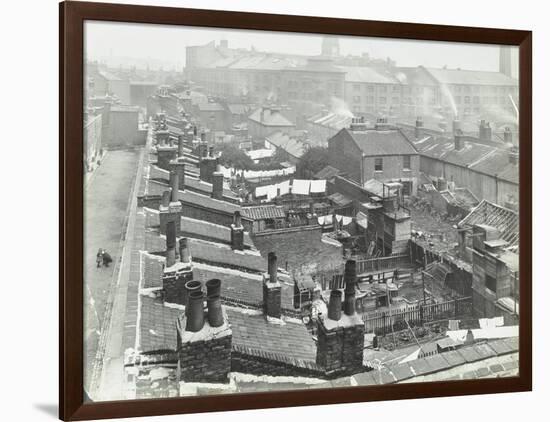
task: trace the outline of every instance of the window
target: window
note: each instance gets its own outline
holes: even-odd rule
[[[485,279],[485,286],[490,290],[496,293],[496,279],[493,277],[486,274]]]
[[[380,104],[386,104],[386,97],[379,97],[378,101],[379,101]]]
[[[381,158],[375,158],[374,164],[375,170],[376,171],[383,171],[383,159]]]
[[[479,96],[474,96],[473,99],[473,103],[475,104],[479,104]]]
[[[359,96],[353,96],[353,102],[356,103],[360,103],[361,101],[361,97]]]
[[[373,85],[369,85],[367,88],[368,92],[374,92],[374,87]]]
[[[380,92],[384,92],[384,94],[387,90],[387,87],[385,85],[381,85],[378,90]]]
[[[469,96],[465,96],[464,99],[464,103],[466,104],[470,104],[470,98]]]
[[[361,87],[360,84],[353,84],[353,90],[356,91],[360,91]]]
[[[406,170],[410,170],[411,168],[411,156],[407,155],[403,157],[403,169]]]

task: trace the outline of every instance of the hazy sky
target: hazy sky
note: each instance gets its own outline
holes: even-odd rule
[[[157,67],[159,61],[165,68],[180,67],[185,63],[185,46],[204,44],[212,40],[228,39],[230,47],[248,48],[252,45],[258,50],[310,55],[320,54],[321,35],[285,33],[194,27],[90,21],[85,24],[85,53],[87,58],[92,59],[127,57],[151,61],[151,68]],[[398,66],[413,66],[442,67],[497,71],[499,46],[489,45],[440,42],[397,40],[377,38],[349,37],[339,37],[341,54],[359,54],[366,52],[376,59],[389,57],[396,61]],[[514,67],[517,67],[517,47],[512,53]]]

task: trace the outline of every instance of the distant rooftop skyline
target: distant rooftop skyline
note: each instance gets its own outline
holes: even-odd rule
[[[109,64],[145,67],[147,63],[153,70],[162,67],[166,70],[175,69],[179,70],[185,65],[185,46],[202,45],[211,41],[228,40],[230,48],[254,48],[261,51],[307,55],[320,55],[323,35],[210,28],[92,21],[85,24],[85,58],[91,60],[109,61]],[[340,50],[342,55],[360,55],[366,52],[371,58],[384,59],[389,58],[395,61],[397,66],[411,66],[442,67],[489,71],[499,71],[499,45],[494,45],[384,39],[361,37],[339,36]],[[512,46],[512,74],[517,78],[518,60],[518,49]]]

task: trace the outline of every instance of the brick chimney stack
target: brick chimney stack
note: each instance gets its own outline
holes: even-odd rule
[[[357,278],[356,269],[356,261],[351,259],[346,261],[345,266],[344,275],[345,289],[345,293],[344,310],[346,315],[351,316],[355,314],[355,294]]]
[[[178,192],[179,194],[179,179],[178,175],[175,171],[171,170],[169,174],[171,191],[171,195],[170,202],[173,203],[179,203]]]
[[[175,261],[175,239],[174,242],[174,260],[172,265],[168,265],[168,261],[163,273],[162,282],[163,280],[164,302],[171,303],[182,305],[186,305],[187,300],[186,283],[193,279],[192,259],[189,250],[187,238],[181,238],[179,241],[179,261]],[[168,227],[172,226],[174,222],[171,222]],[[167,243],[168,241],[168,233],[167,235]]]
[[[222,281],[214,279],[207,282],[207,315],[204,311],[204,295],[200,282],[194,290],[190,292],[185,314],[180,315],[176,322],[178,366],[180,381],[191,383],[193,382],[224,383],[229,381],[228,376],[231,369],[232,332],[226,314],[223,309],[219,293]]]
[[[218,163],[218,158],[214,156],[214,148],[212,147],[208,148],[205,143],[205,151],[208,153],[200,160],[199,167],[200,179],[204,181],[209,183],[213,183],[213,174],[216,170]]]
[[[420,116],[418,116],[415,123],[415,138],[419,140],[422,135],[423,123],[422,117]]]
[[[157,147],[157,166],[162,169],[169,170],[169,162],[177,158],[178,147],[170,145],[162,144]]]
[[[244,228],[241,219],[241,215],[239,211],[235,211],[233,223],[231,225],[231,245],[232,249],[237,250],[244,250]]]
[[[212,198],[220,200],[224,199],[223,198],[223,186],[224,176],[222,172],[221,171],[220,165],[218,165],[215,172],[213,173],[212,178]]]
[[[458,151],[463,149],[464,148],[464,144],[465,142],[463,133],[461,129],[459,129],[455,132],[454,137],[454,142],[455,150],[457,150]]]
[[[178,135],[178,157],[183,157],[184,153],[184,140],[182,135]]]
[[[263,279],[263,294],[264,314],[268,317],[280,319],[281,317],[281,285],[278,278],[277,258],[275,252],[268,252],[268,268],[267,273],[264,274]]]
[[[181,217],[183,209],[181,202],[179,200],[179,178],[177,173],[173,170],[170,173],[170,180],[169,178],[170,188],[169,202],[167,205],[165,195],[163,193],[163,199],[159,208],[159,219],[160,225],[159,230],[161,234],[167,233],[167,222],[173,221],[176,227],[176,233],[179,233],[181,229]]]
[[[361,371],[363,367],[364,323],[362,319],[355,311],[356,264],[354,260],[347,260],[345,270],[344,277],[346,281],[344,308],[344,315],[342,315],[342,293],[339,289],[331,291],[328,309],[328,315],[318,318],[318,340],[316,362],[319,366],[323,367],[328,377],[334,377],[353,374]]]
[[[503,137],[504,143],[512,145],[513,143],[513,135],[511,130],[510,127],[506,126],[503,133]]]
[[[492,130],[489,122],[485,121],[486,120],[482,120],[480,121],[479,130],[479,139],[483,141],[491,141],[492,139]]]

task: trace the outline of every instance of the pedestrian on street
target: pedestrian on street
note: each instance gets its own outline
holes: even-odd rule
[[[104,249],[102,257],[103,261],[103,264],[105,267],[109,267],[109,265],[112,261],[111,255],[107,253]]]
[[[99,249],[96,256],[96,260],[97,268],[100,268],[103,262],[103,256],[104,252],[103,249],[99,248]]]

